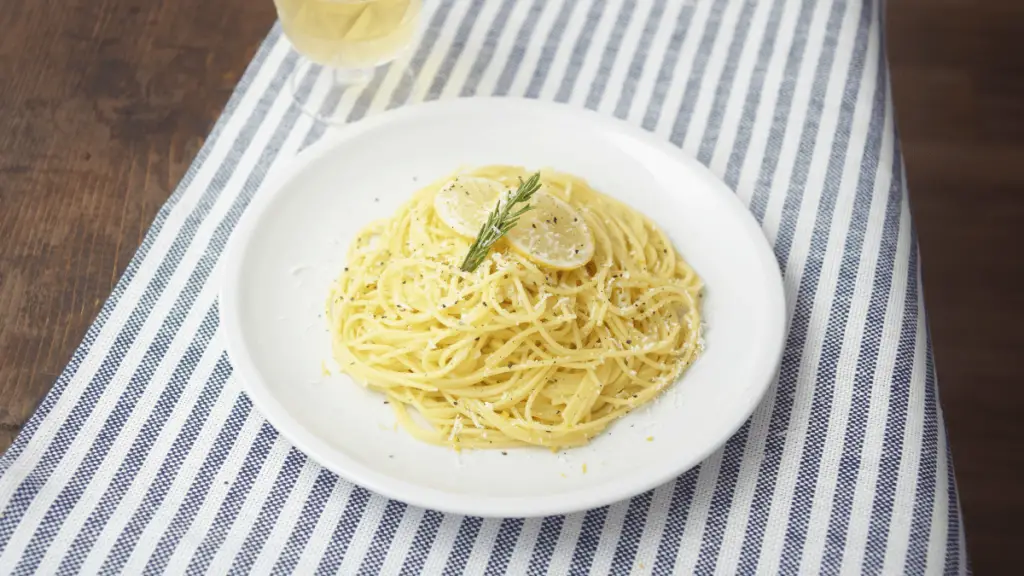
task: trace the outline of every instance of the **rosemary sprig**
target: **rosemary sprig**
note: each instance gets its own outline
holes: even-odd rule
[[[532,208],[529,204],[513,210],[514,205],[529,201],[540,186],[540,175],[538,171],[525,181],[520,178],[520,184],[518,188],[507,200],[504,204],[500,201],[481,228],[476,239],[470,248],[461,266],[461,270],[467,272],[473,272],[485,259],[491,247],[517,224],[520,216]]]

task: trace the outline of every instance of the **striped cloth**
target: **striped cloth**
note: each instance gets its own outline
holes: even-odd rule
[[[295,107],[285,81],[299,62],[277,27],[270,32],[197,159],[165,206],[54,389],[0,462],[0,573],[188,573],[493,574],[701,574],[966,573],[966,552],[921,297],[918,256],[908,205],[883,49],[881,0],[427,0],[423,34],[410,57],[411,77],[383,69],[361,90],[317,94],[310,74],[300,84],[299,97],[325,109],[337,106],[350,122],[414,101],[488,94],[564,101],[632,121],[681,147],[724,179],[762,225],[784,274],[789,318],[788,341],[777,380],[756,412],[725,447],[673,482],[624,502],[579,514],[530,520],[462,517],[407,506],[353,486],[304,457],[256,413],[237,382],[218,335],[217,270],[228,236],[267,175],[327,130]]]

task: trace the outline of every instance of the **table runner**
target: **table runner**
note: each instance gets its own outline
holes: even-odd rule
[[[301,83],[298,97],[325,110],[337,106],[350,122],[416,101],[477,95],[522,96],[570,103],[633,122],[681,147],[722,177],[762,225],[784,274],[790,327],[778,378],[753,416],[723,448],[673,482],[624,502],[578,514],[537,519],[484,519],[443,514],[387,500],[325,471],[283,440],[242,394],[218,334],[217,271],[230,232],[268,175],[329,129],[298,111],[284,82],[298,61],[278,27],[271,30],[192,166],[165,206],[61,377],[0,463],[0,572],[119,573],[397,573],[628,574],[965,573],[966,551],[921,296],[917,245],[910,218],[883,47],[881,1],[715,0],[427,0],[422,34],[407,61],[412,77],[382,68],[365,88],[324,94],[312,91],[312,75]]]

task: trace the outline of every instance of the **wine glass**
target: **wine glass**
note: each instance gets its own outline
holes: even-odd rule
[[[338,91],[363,85],[371,79],[375,68],[394,61],[410,46],[415,35],[422,6],[422,0],[274,0],[284,33],[294,48],[303,56],[288,80],[289,88],[296,102],[303,111],[325,122],[338,123],[345,121],[332,112],[312,108],[300,94],[300,86],[308,74],[318,72],[317,67],[323,67],[322,73],[316,75],[316,82],[328,83],[327,90]]]

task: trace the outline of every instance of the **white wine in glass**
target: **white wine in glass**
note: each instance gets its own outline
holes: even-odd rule
[[[391,62],[401,55],[412,42],[417,30],[423,0],[275,0],[283,31],[292,45],[306,60],[297,67],[291,82],[293,93],[298,90],[301,80],[315,64],[325,67],[324,74],[335,88],[362,84],[370,78],[375,67]],[[319,118],[323,114],[306,109]],[[329,121],[333,118],[321,118]]]

